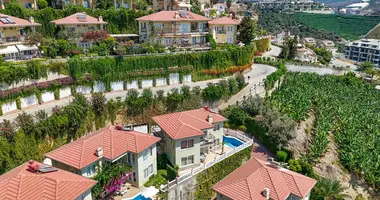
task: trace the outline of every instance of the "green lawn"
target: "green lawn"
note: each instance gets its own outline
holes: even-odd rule
[[[373,28],[380,22],[380,16],[363,16],[341,15],[315,14],[298,13],[294,15],[297,21],[303,24],[316,29],[330,31],[328,32],[333,32],[347,40],[354,40],[359,39],[360,36],[364,35]]]
[[[145,187],[148,187],[153,186],[157,188],[159,188],[160,185],[165,184],[169,181],[166,179],[167,175],[167,171],[165,170],[158,170],[156,175],[152,176],[149,180],[149,181],[144,184]]]

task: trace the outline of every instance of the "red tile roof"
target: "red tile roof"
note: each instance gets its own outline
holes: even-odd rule
[[[215,126],[207,121],[209,115],[211,115],[213,119],[213,123],[226,121],[227,119],[222,116],[218,114],[202,108],[194,110],[187,111],[174,113],[157,116],[151,118],[173,139],[179,139],[191,137],[204,135],[202,130],[212,128]]]
[[[0,21],[0,27],[28,27],[39,26],[42,24],[36,23],[31,23],[30,21],[23,19],[12,16],[6,15],[0,13],[0,17],[5,18],[7,18],[11,19],[11,20],[16,23],[2,23],[4,22]]]
[[[178,11],[163,11],[155,13],[145,16],[141,17],[135,20],[148,21],[154,21],[158,22],[169,21],[207,21],[212,20],[201,15],[196,14],[189,11],[187,11],[187,13],[188,17],[182,17],[176,18],[175,16]]]
[[[64,163],[77,169],[81,169],[95,162],[100,159],[96,154],[96,150],[100,147],[103,148],[103,157],[108,159],[113,160],[128,152],[139,153],[159,141],[161,139],[151,135],[133,131],[118,130],[112,126],[107,126],[71,143],[65,145],[57,149],[46,154],[45,156],[51,159]]]
[[[225,16],[225,17],[218,18],[208,22],[209,24],[218,25],[236,25],[240,24],[239,22],[229,17]]]
[[[101,24],[107,24],[107,22],[101,21],[97,18],[90,16],[84,13],[75,13],[75,14],[68,16],[64,18],[58,19],[51,22],[57,25],[81,25],[86,24],[90,25]],[[85,20],[82,21],[78,19],[79,14],[80,15],[84,15],[86,16]]]
[[[23,199],[34,200],[49,199],[60,200],[75,199],[95,185],[96,181],[59,169],[57,171],[46,173],[34,173],[27,170],[28,163],[26,163],[0,176],[0,192],[1,196],[0,199],[17,199],[21,200]],[[36,162],[39,166],[46,165]]]
[[[217,192],[234,200],[239,200],[243,199],[248,200],[266,200],[262,193],[265,188],[269,189],[270,199],[277,200],[284,200],[291,194],[304,198],[309,193],[316,183],[317,181],[313,179],[286,169],[277,167],[272,165],[268,162],[256,158],[252,158],[225,178],[212,187]]]

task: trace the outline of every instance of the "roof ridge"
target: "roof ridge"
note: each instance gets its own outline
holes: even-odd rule
[[[269,168],[264,167],[263,169],[265,169],[266,173],[267,173],[271,183],[273,187],[275,192],[273,193],[278,197],[276,198],[280,199],[275,186],[274,183],[273,178],[272,180],[271,174],[268,169]]]
[[[109,136],[111,141],[111,157],[112,159],[114,154],[113,149],[114,151],[113,144],[114,146],[113,141],[113,130],[110,125],[109,127],[108,125],[108,129],[110,132]],[[103,138],[103,142],[104,144],[104,139]],[[105,145],[103,144],[102,144],[103,147]]]
[[[209,122],[205,119],[205,121],[202,120],[196,117],[191,115],[186,112],[182,113],[185,114],[186,114],[186,115],[198,120],[199,121],[207,123],[211,125],[213,125],[213,124]],[[210,113],[210,115],[211,115],[211,114]]]
[[[84,150],[83,152],[84,148],[84,144],[85,140],[82,140],[81,143],[82,143],[80,147],[81,149],[80,157],[79,162],[79,166],[81,170],[82,167],[82,162],[83,154]]]
[[[299,195],[300,193],[302,197],[302,193],[300,189],[296,180],[295,181],[295,176],[289,174],[292,178],[295,183],[296,186],[299,193]],[[283,172],[281,173],[282,175],[283,177]]]
[[[20,176],[15,176],[19,179],[18,183],[17,194],[17,198],[18,200],[21,192],[21,185],[23,174],[17,174]],[[9,182],[8,183],[9,185]]]

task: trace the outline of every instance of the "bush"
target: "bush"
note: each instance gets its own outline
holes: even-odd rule
[[[244,132],[246,132],[247,129],[245,125],[242,125],[238,127],[238,129]]]
[[[277,160],[281,162],[285,162],[287,160],[288,154],[284,151],[277,151],[276,156],[277,156]]]
[[[178,168],[180,168],[176,165],[173,167],[172,167],[168,164],[166,165],[167,175],[167,179],[170,181],[175,180],[178,175]]]

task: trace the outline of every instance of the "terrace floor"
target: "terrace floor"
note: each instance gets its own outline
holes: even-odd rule
[[[134,186],[130,186],[130,190],[129,188],[128,191],[122,196],[114,196],[114,200],[125,200],[133,197],[139,193],[140,191],[141,193],[140,189]]]

